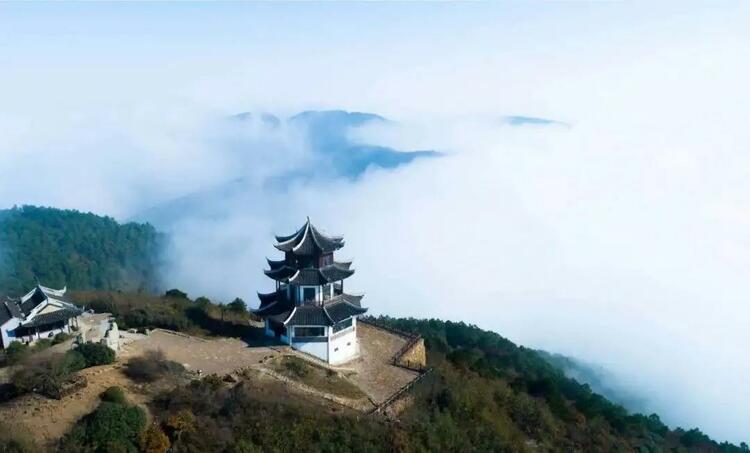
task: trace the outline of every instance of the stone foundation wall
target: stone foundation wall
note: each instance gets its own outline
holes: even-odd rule
[[[397,365],[416,370],[421,370],[425,368],[427,364],[426,354],[426,350],[423,338],[419,337],[411,341],[409,347],[405,349],[395,361]]]

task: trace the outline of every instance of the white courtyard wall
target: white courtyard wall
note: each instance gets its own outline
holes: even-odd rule
[[[328,344],[329,352],[329,363],[334,364],[339,364],[355,358],[359,352],[355,326],[344,331],[338,332],[331,337]]]
[[[314,356],[324,361],[328,361],[328,343],[324,341],[319,342],[293,342],[292,347],[300,351]]]

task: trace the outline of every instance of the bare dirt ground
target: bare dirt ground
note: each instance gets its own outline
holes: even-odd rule
[[[223,375],[244,367],[256,366],[266,358],[278,355],[278,351],[266,346],[251,347],[245,342],[231,338],[212,339],[208,340],[159,330],[155,330],[141,340],[134,341],[123,350],[123,357],[138,355],[148,350],[158,349],[163,351],[168,358],[181,364],[191,371],[199,371],[203,374],[214,374]]]
[[[386,400],[404,386],[416,378],[420,373],[392,365],[391,360],[396,353],[406,344],[408,340],[400,336],[365,323],[357,323],[357,334],[360,346],[360,358],[334,369],[343,371],[349,379],[369,396],[374,403],[379,404]]]
[[[51,447],[80,418],[94,410],[99,402],[99,395],[110,386],[120,386],[125,389],[131,402],[145,407],[160,386],[136,384],[122,373],[122,368],[130,358],[152,349],[162,350],[169,359],[182,364],[189,370],[204,375],[212,374],[225,375],[241,369],[252,371],[243,373],[258,384],[273,378],[272,374],[263,372],[271,370],[271,359],[294,352],[289,348],[281,346],[255,346],[233,338],[206,339],[155,329],[148,335],[121,332],[121,348],[116,364],[87,369],[80,372],[88,379],[88,386],[60,400],[53,400],[37,395],[25,395],[0,406],[0,420],[11,421],[32,432],[42,446]],[[357,327],[361,351],[360,358],[339,367],[330,367],[315,359],[300,353],[294,354],[336,371],[362,390],[374,404],[380,404],[420,374],[390,364],[391,357],[407,342],[405,338],[360,322]],[[287,392],[305,395],[306,399],[317,399],[322,404],[331,405],[330,399],[323,401],[324,393],[308,387],[286,383]],[[107,315],[96,315],[86,319],[85,328],[93,335]],[[63,352],[71,346],[68,342],[54,347],[57,352]]]
[[[79,372],[87,378],[88,385],[72,394],[59,400],[50,399],[36,394],[29,394],[10,401],[0,406],[0,419],[15,424],[33,434],[40,446],[49,448],[72,427],[77,420],[94,410],[99,403],[99,395],[107,388],[111,386],[121,386],[127,390],[129,402],[143,405],[149,397],[135,384],[122,374],[120,364],[114,364],[86,369]]]

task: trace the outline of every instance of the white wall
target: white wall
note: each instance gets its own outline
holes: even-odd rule
[[[356,329],[353,324],[353,327],[335,334],[329,340],[328,346],[329,350],[329,363],[334,364],[339,364],[355,358],[358,354],[358,344],[356,334]]]
[[[321,359],[321,360],[328,361],[328,343],[324,341],[318,342],[300,342],[294,341],[292,344],[293,348],[305,353],[309,354]]]
[[[20,320],[16,318],[11,318],[4,324],[0,327],[0,331],[2,338],[2,344],[3,348],[7,348],[11,341],[20,341],[20,338],[10,337],[9,335],[9,331],[14,330],[20,324]]]

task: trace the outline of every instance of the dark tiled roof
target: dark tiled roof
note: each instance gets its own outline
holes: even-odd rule
[[[349,270],[352,264],[352,262],[351,261],[345,262],[339,262],[335,261],[333,264],[341,268]]]
[[[309,255],[317,253],[328,253],[339,249],[344,246],[343,238],[336,236],[328,236],[322,233],[309,222],[309,217],[307,221],[294,235],[276,237],[279,243],[274,246],[280,250],[286,252],[291,252],[297,255]]]
[[[24,328],[41,326],[63,321],[73,317],[79,316],[82,312],[81,310],[70,308],[65,308],[53,312],[35,316],[29,323],[23,325]]]
[[[354,270],[339,267],[335,264],[318,269],[312,268],[301,269],[288,280],[291,283],[298,285],[304,285],[317,286],[342,280],[354,274]]]
[[[23,314],[21,310],[16,301],[10,300],[6,300],[5,304],[12,317],[21,318],[23,317]]]
[[[296,273],[296,269],[289,266],[284,266],[276,269],[266,270],[264,271],[265,275],[275,280],[280,281],[285,281]]]
[[[323,308],[318,306],[298,306],[294,311],[291,317],[285,324],[289,326],[301,325],[322,326],[329,326],[333,324],[332,320],[328,316]]]
[[[258,293],[258,296],[260,300],[260,308],[262,308],[266,306],[271,303],[276,302],[279,297],[279,296],[278,292],[274,292],[270,293]]]
[[[284,266],[286,262],[285,260],[273,260],[267,259],[267,261],[269,265],[271,270],[279,269],[280,268]]]
[[[318,269],[310,268],[299,270],[293,277],[289,279],[289,282],[298,285],[309,285],[316,286],[325,284],[327,282],[321,273]]]
[[[0,299],[0,326],[9,320],[14,317],[11,313],[10,308],[9,310],[8,304],[13,303],[6,300]]]
[[[342,298],[340,301],[330,304],[326,304],[324,308],[329,318],[335,323],[342,321],[352,316],[364,314],[368,309],[353,305]]]
[[[309,220],[308,218],[308,222],[307,222],[293,234],[285,236],[281,236],[277,235],[275,237],[278,243],[281,243],[286,242],[292,239],[302,235],[307,226]]]
[[[34,308],[47,299],[47,296],[39,286],[37,286],[34,291],[34,292],[30,298],[20,304],[20,308],[24,315],[28,315]]]
[[[347,266],[345,267],[338,263],[334,263],[334,264],[326,266],[320,269],[320,272],[323,276],[326,282],[333,282],[345,279],[353,275],[355,271],[351,269]],[[352,263],[348,263],[349,265]]]

